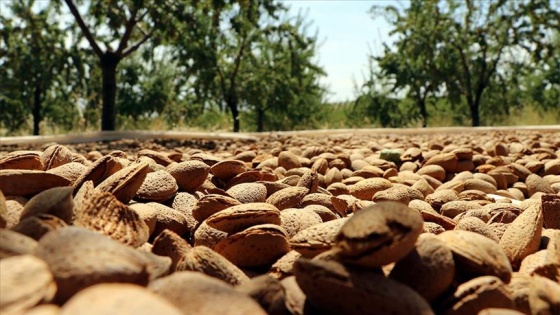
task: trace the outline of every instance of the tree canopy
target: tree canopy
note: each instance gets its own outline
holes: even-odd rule
[[[386,18],[392,29],[393,41],[384,43],[376,54],[364,52],[369,61],[363,81],[356,89],[355,99],[341,105],[328,104],[329,90],[321,82],[326,73],[319,61],[321,34],[305,14],[293,14],[286,2],[275,0],[187,0],[183,1],[105,0],[14,0],[3,5],[0,21],[0,134],[38,134],[73,131],[157,128],[207,128],[238,131],[294,130],[334,126],[347,127],[381,126],[385,127],[430,126],[445,124],[482,125],[507,123],[527,109],[560,120],[560,7],[549,0],[490,1],[480,0],[412,0],[401,5],[373,6],[370,12],[373,19]]]

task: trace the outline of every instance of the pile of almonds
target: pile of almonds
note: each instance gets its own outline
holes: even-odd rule
[[[145,148],[138,142],[138,150],[96,150],[94,146],[50,144],[44,147],[24,150],[0,149],[0,313],[6,314],[448,314],[560,314],[560,131],[520,131],[398,135],[394,134],[262,135],[258,142],[228,141],[204,150],[189,147]]]

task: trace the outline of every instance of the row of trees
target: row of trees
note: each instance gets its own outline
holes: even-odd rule
[[[28,129],[30,120],[34,134],[40,134],[45,121],[63,131],[100,129],[141,128],[153,118],[162,120],[168,128],[190,125],[201,117],[215,112],[229,114],[232,131],[253,129],[259,131],[316,127],[332,108],[325,103],[326,89],[318,82],[325,73],[317,63],[318,35],[309,30],[310,24],[302,15],[290,16],[283,2],[278,0],[187,0],[183,1],[115,0],[52,0],[48,2],[29,0],[13,0],[3,4],[0,22],[0,128],[9,134]],[[459,125],[469,121],[474,126],[493,123],[513,110],[528,105],[552,111],[560,107],[560,6],[552,0],[411,0],[404,7],[390,6],[371,8],[373,18],[386,18],[393,28],[394,43],[384,45],[381,52],[369,54],[369,64],[363,85],[358,87],[353,108],[345,119],[360,122],[365,117],[376,125],[395,127],[414,125],[428,126],[436,113],[447,112]]]
[[[382,126],[401,126],[418,119],[423,127],[428,125],[431,112],[441,110],[442,105],[462,122],[469,118],[472,126],[486,124],[503,114],[507,115],[512,108],[532,103],[544,110],[555,109],[560,119],[560,31],[560,6],[557,1],[543,0],[512,1],[504,0],[411,0],[407,8],[374,6],[371,11],[374,18],[383,17],[393,26],[392,34],[397,38],[392,46],[385,44],[381,55],[370,54],[370,65],[366,83],[361,87],[360,96],[356,102],[356,109],[377,118]]]
[[[248,112],[253,116],[258,130],[273,129],[289,129],[301,124],[309,125],[318,114],[326,91],[318,82],[325,72],[316,63],[317,36],[308,32],[308,23],[301,15],[289,17],[287,8],[280,1],[266,0],[251,1],[237,0],[149,1],[137,0],[102,1],[52,0],[46,4],[29,0],[15,0],[7,4],[10,13],[1,15],[2,54],[0,61],[0,108],[2,125],[11,132],[25,127],[27,115],[33,116],[33,134],[40,134],[39,125],[45,119],[66,129],[75,129],[93,124],[100,120],[102,130],[114,130],[126,120],[135,122],[163,116],[169,126],[186,123],[208,110],[228,111],[231,115],[233,131],[241,130],[240,111]]]

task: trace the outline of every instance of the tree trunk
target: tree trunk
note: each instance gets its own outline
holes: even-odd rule
[[[426,103],[424,99],[423,99],[419,101],[420,112],[421,116],[422,127],[425,128],[427,127],[428,117],[428,115],[426,107]]]
[[[480,126],[479,108],[479,104],[469,104],[469,109],[470,107],[472,125],[473,127],[477,127]]]
[[[264,130],[264,116],[265,112],[264,109],[260,108],[258,108],[257,111],[257,131],[259,132],[263,132]]]
[[[34,100],[32,113],[33,117],[33,135],[39,135],[40,133],[40,126],[39,126],[42,118],[41,115],[41,98],[42,90],[40,84],[35,85],[34,96]]]
[[[230,100],[227,104],[231,111],[233,122],[233,132],[238,132],[240,131],[240,127],[239,114],[238,105],[236,100]]]
[[[101,56],[100,61],[102,72],[102,97],[103,101],[102,106],[102,110],[101,127],[102,131],[110,131],[115,130],[116,113],[115,109],[116,95],[116,69],[121,58],[113,52],[106,52]]]

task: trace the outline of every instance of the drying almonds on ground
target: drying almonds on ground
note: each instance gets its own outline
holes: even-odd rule
[[[433,130],[415,133],[406,132],[276,133],[230,138],[125,140],[67,144],[58,143],[0,144],[0,314],[260,314],[560,314],[560,130],[485,130],[458,133]]]

